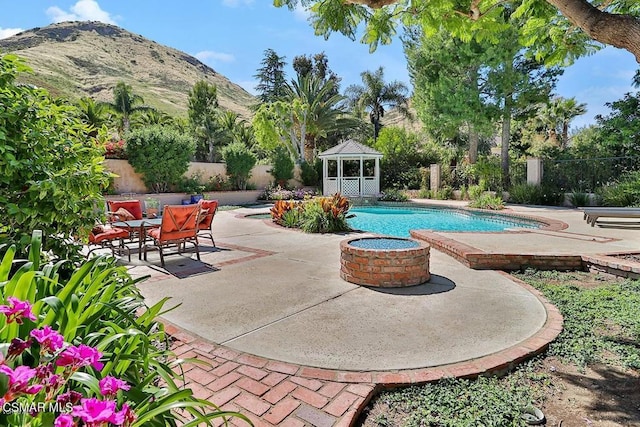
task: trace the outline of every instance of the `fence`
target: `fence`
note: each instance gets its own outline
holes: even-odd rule
[[[567,192],[577,191],[584,192],[592,192],[597,188],[603,185],[616,180],[626,172],[635,171],[640,170],[640,157],[612,157],[608,158],[577,159],[565,160],[552,160],[548,159],[543,161],[543,171],[542,184],[545,186]]]

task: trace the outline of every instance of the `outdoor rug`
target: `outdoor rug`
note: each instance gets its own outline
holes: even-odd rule
[[[166,260],[164,269],[171,275],[177,278],[182,279],[202,274],[214,272],[219,270],[219,268],[207,263],[193,259],[180,257],[180,259],[170,260]]]

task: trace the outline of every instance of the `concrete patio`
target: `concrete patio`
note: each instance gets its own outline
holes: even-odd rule
[[[133,262],[129,269],[133,276],[151,275],[139,287],[150,304],[168,295],[178,307],[163,316],[178,341],[176,353],[194,355],[211,363],[210,370],[195,367],[187,373],[187,383],[202,397],[224,407],[237,408],[264,425],[349,425],[377,387],[425,382],[448,376],[466,376],[502,371],[545,348],[561,329],[561,315],[534,290],[501,272],[472,270],[450,256],[433,249],[431,255],[431,281],[419,286],[397,290],[382,291],[357,286],[339,279],[339,242],[348,235],[310,235],[273,226],[267,221],[242,216],[267,211],[266,207],[218,212],[213,224],[217,248],[202,244],[202,263],[181,254],[167,258],[166,271],[151,263]],[[591,228],[578,210],[516,206],[509,208],[517,213],[548,218],[568,224],[562,231],[536,230],[510,233],[437,233],[485,253],[490,253],[583,254],[591,255],[638,250],[640,238],[627,228]],[[271,392],[278,390],[279,400]]]

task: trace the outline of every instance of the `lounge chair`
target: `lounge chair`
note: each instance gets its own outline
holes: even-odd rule
[[[620,207],[586,207],[580,208],[584,214],[584,219],[593,227],[599,218],[607,217],[610,218],[636,218],[640,219],[640,208]]]

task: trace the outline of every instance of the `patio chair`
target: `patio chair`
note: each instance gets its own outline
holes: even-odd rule
[[[164,258],[165,254],[164,249],[176,245],[178,254],[184,250],[187,242],[193,243],[198,260],[200,260],[199,250],[197,236],[200,213],[200,206],[196,204],[191,205],[167,205],[165,206],[160,227],[152,229],[147,234],[151,241],[145,239],[143,247],[144,259],[147,260],[147,252],[151,246],[158,249],[162,267],[165,265]]]
[[[129,237],[132,241],[139,237],[139,227],[128,223],[128,221],[137,220],[143,220],[143,212],[141,200],[125,200],[121,201],[111,200],[107,200],[108,209],[107,216],[109,223],[120,222],[125,224],[125,226],[120,228],[126,229],[129,233]]]
[[[198,235],[204,237],[208,236],[211,240],[214,247],[216,246],[212,233],[212,222],[217,210],[218,206],[218,200],[200,200],[198,203],[201,209],[200,214],[200,221],[198,225]]]
[[[123,240],[129,238],[130,234],[128,230],[120,228],[116,228],[100,225],[98,225],[93,228],[89,234],[89,246],[90,250],[87,254],[87,258],[95,251],[99,249],[106,248],[110,249],[113,255],[119,255],[126,254],[130,263],[131,260],[129,248],[125,244]],[[118,241],[117,245],[113,244]],[[94,249],[90,247],[95,246]]]

